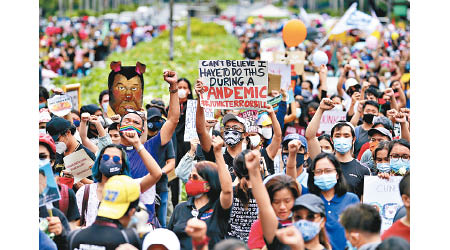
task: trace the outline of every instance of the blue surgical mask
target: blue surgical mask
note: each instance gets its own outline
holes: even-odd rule
[[[46,107],[46,103],[44,101],[43,103],[39,103],[39,110]]]
[[[401,159],[395,160],[391,159],[390,162],[390,166],[392,170],[396,173],[398,173],[401,168],[404,167],[405,167],[406,170],[409,170],[410,168],[410,161],[408,160]]]
[[[336,151],[342,154],[344,154],[348,152],[352,147],[352,138],[335,138],[333,139],[334,145],[334,147]]]
[[[329,174],[323,174],[319,176],[314,176],[314,184],[320,188],[321,190],[325,191],[329,190],[335,186],[337,182],[336,174],[335,173],[331,173]]]
[[[390,172],[391,168],[390,164],[388,163],[377,163],[377,170],[378,168],[379,172],[386,173]]]
[[[156,121],[158,122],[148,122],[148,127],[150,131],[159,131],[162,127],[163,123],[160,121]]]
[[[312,240],[320,231],[320,223],[322,222],[313,222],[306,220],[300,220],[294,223],[296,227],[301,233],[305,242],[308,242]]]
[[[346,245],[347,243],[347,250],[357,250],[357,248],[353,246],[350,242],[350,241],[347,240]]]

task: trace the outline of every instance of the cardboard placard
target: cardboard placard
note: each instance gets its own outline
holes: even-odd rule
[[[287,53],[283,51],[274,51],[273,54],[273,58],[274,58],[273,62],[279,64],[289,64],[289,59],[288,61]]]
[[[77,84],[63,85],[62,90],[69,96],[71,97],[72,105],[74,110],[79,110],[81,107],[81,84],[79,83],[75,83]]]
[[[94,163],[94,162],[88,155],[84,149],[82,149],[68,155],[63,158],[64,164],[66,169],[70,171],[70,172],[74,177],[74,183],[76,183],[82,179],[92,175],[92,171],[91,169]]]
[[[43,205],[57,201],[61,199],[60,193],[56,183],[50,163],[48,163],[38,168],[40,169],[39,170],[39,206],[43,206]]]
[[[334,109],[330,110],[324,111],[321,119],[319,128],[318,132],[324,132],[329,135],[334,124],[338,121],[342,120],[346,120],[346,114],[347,112],[341,110]]]
[[[272,90],[280,91],[281,87],[281,75],[275,74],[273,74],[269,73],[268,78],[268,93],[270,94]]]
[[[72,99],[69,95],[65,94],[66,95],[55,95],[54,97],[50,98],[47,100],[49,109],[50,112],[57,116],[62,117],[70,113],[72,109],[73,105],[72,104]]]
[[[294,65],[294,71],[295,71],[297,75],[302,75],[304,71],[304,62],[306,54],[306,52],[302,51],[289,51],[288,53],[288,57],[289,63]]]
[[[374,206],[380,213],[382,220],[381,230],[381,234],[393,224],[393,220],[396,213],[397,209],[403,205],[399,189],[399,183],[403,176],[391,176],[388,180],[379,178],[378,176],[364,176],[364,198],[363,202],[370,205]]]
[[[184,141],[188,142],[192,140],[193,139],[198,139],[198,136],[196,132],[196,123],[195,125],[196,120],[197,100],[187,100],[186,116],[185,125]],[[204,108],[205,120],[214,120],[214,109],[206,108]]]
[[[291,66],[288,64],[282,64],[269,62],[268,67],[268,73],[270,74],[277,75],[281,75],[281,82],[280,87],[286,90],[289,88],[291,81]]]
[[[267,104],[268,74],[268,66],[266,61],[242,60],[199,60],[199,78],[204,82],[204,93],[200,96],[201,102],[201,106],[205,108],[234,109],[250,109],[255,110],[265,109]]]

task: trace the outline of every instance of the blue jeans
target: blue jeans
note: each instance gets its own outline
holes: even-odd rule
[[[166,228],[166,223],[168,200],[168,191],[164,192],[160,192],[160,195],[159,193],[161,200],[160,205],[158,211],[158,219],[160,223],[163,228]]]

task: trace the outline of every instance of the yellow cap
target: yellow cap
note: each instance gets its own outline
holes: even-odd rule
[[[265,126],[267,126],[272,125],[272,121],[271,121],[270,117],[267,116],[265,120],[263,120],[261,125],[264,127]]]
[[[135,201],[139,199],[140,191],[140,187],[138,183],[130,177],[125,175],[117,175],[110,178],[105,184],[103,191],[103,198],[100,204],[98,211],[98,216],[104,217],[112,219],[119,219],[124,215],[128,208],[130,203]]]

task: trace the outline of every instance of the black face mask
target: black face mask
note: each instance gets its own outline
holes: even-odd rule
[[[372,124],[373,120],[375,116],[374,114],[364,114],[363,117],[363,121],[369,124]]]

